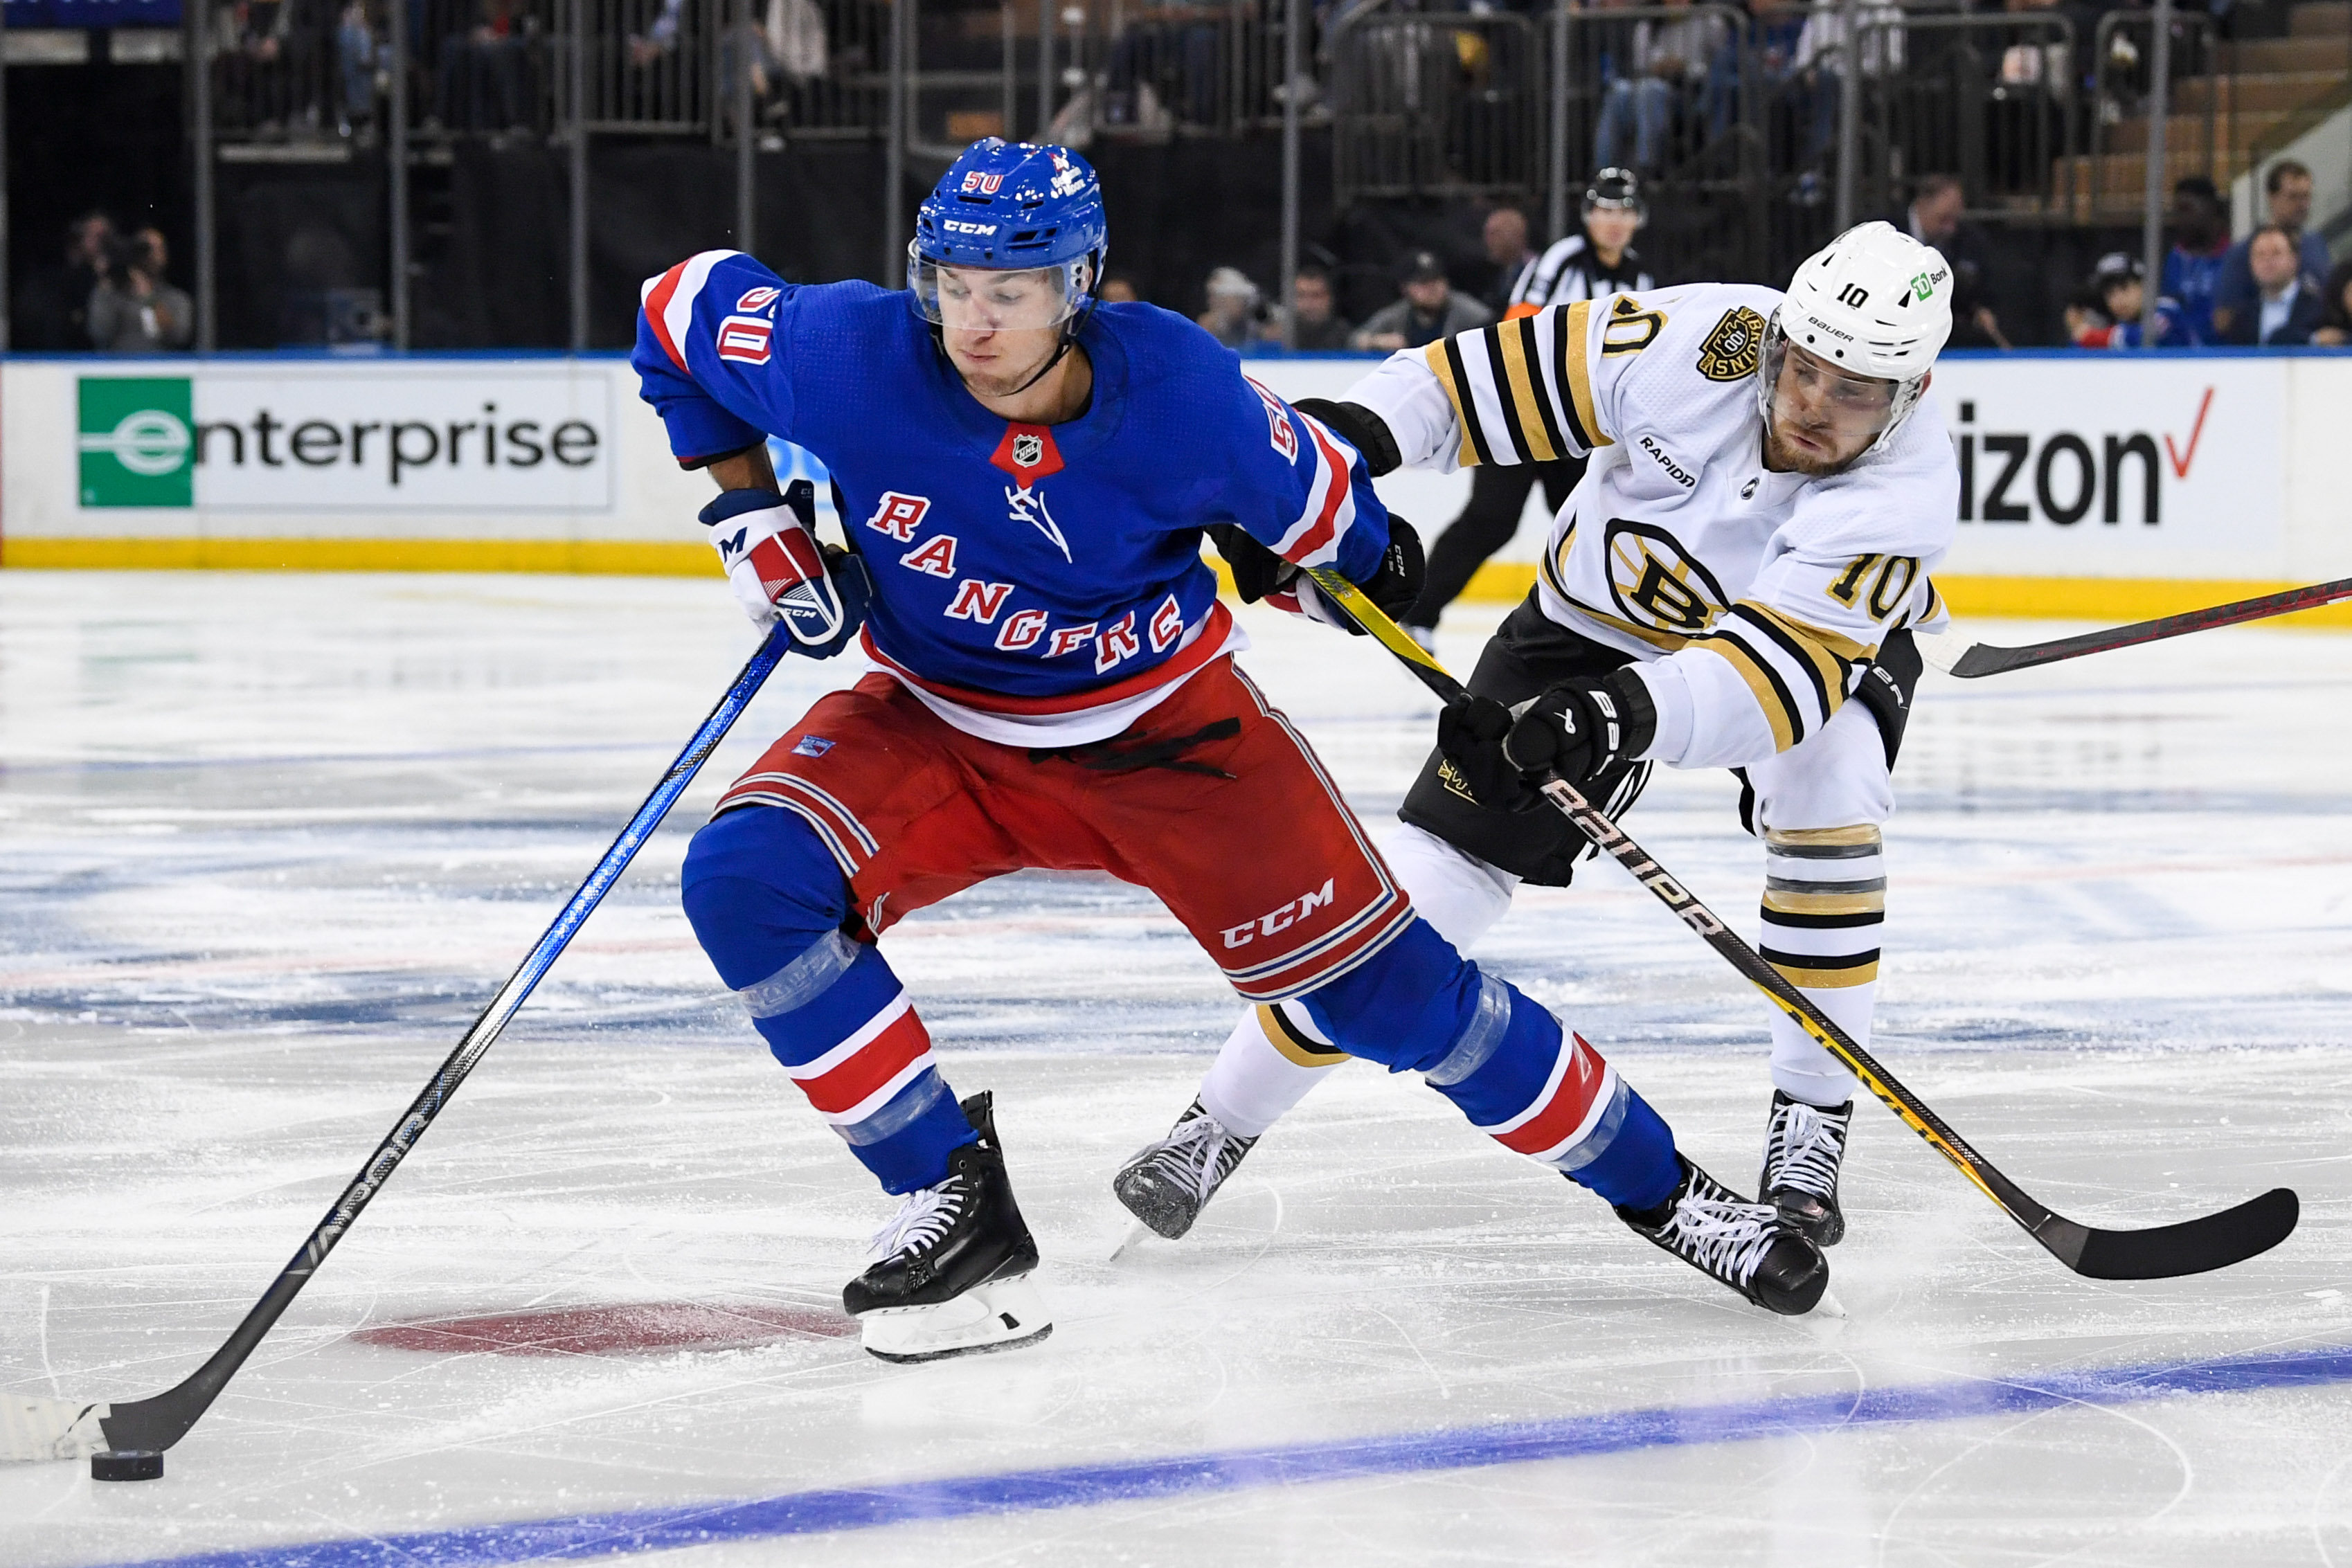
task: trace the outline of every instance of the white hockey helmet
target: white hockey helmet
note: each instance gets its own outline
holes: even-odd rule
[[[1895,383],[1885,423],[1867,451],[1883,446],[1916,405],[1934,361],[1952,332],[1952,270],[1941,254],[1884,222],[1873,221],[1851,228],[1798,267],[1781,303],[1768,324],[1759,364],[1759,400],[1768,426],[1785,350],[1791,343],[1850,374]]]

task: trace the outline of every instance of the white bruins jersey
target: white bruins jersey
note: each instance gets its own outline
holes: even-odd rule
[[[1563,305],[1394,355],[1348,393],[1387,421],[1405,463],[1449,471],[1474,464],[1540,461],[1591,452],[1587,474],[1555,521],[1539,570],[1538,600],[1547,616],[1589,638],[1634,654],[1659,711],[1658,736],[1645,756],[1683,766],[1745,766],[1800,743],[1829,722],[1891,631],[1941,624],[1945,612],[1928,576],[1948,549],[1956,526],[1959,476],[1952,444],[1934,404],[1924,400],[1888,443],[1844,472],[1822,478],[1765,469],[1756,373],[1766,320],[1782,298],[1777,290],[1748,285],[1696,284]]]

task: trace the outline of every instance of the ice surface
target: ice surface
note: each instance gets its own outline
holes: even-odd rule
[[[719,990],[675,905],[684,839],[721,785],[846,664],[789,664],[458,1099],[219,1403],[150,1484],[98,1486],[80,1465],[0,1467],[0,1564],[77,1564],[386,1538],[316,1562],[499,1563],[687,1540],[645,1511],[711,1503],[696,1563],[2178,1564],[2352,1563],[2352,1137],[2346,1017],[2352,993],[2352,638],[2229,631],[1972,684],[1929,674],[1898,775],[1880,1054],[1988,1155],[2048,1203],[2093,1224],[2160,1224],[2286,1183],[2304,1194],[2304,1227],[2280,1251],[2217,1277],[2119,1286],[2070,1277],[1883,1113],[1861,1113],[1833,1288],[1847,1317],[1775,1321],[1661,1258],[1585,1196],[1479,1138],[1418,1083],[1349,1066],[1261,1145],[1191,1239],[1129,1248],[1107,1178],[1181,1110],[1235,1009],[1211,966],[1146,897],[1100,878],[1020,876],[909,920],[888,939],[960,1092],[992,1087],[1058,1325],[1040,1348],[934,1367],[887,1368],[842,1337],[837,1291],[888,1211]],[[174,1383],[220,1343],[593,862],[750,650],[720,584],[607,580],[11,573],[0,595],[0,1391],[124,1400]],[[1697,1158],[1751,1182],[1768,1092],[1759,1003],[1703,946],[1605,864],[1575,891],[1528,893],[1479,955],[1561,1011],[1667,1113]],[[1433,704],[1370,645],[1252,612],[1247,665],[1299,721],[1367,816],[1384,820],[1422,754]],[[1627,826],[1727,915],[1749,924],[1761,869],[1726,775],[1662,776]],[[1449,623],[1444,655],[1466,669],[1491,607]],[[605,1514],[634,1521],[463,1535],[471,1527]],[[2062,630],[2000,624],[2004,643]]]

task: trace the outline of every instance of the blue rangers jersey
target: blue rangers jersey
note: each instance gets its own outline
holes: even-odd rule
[[[843,528],[869,567],[876,596],[862,635],[866,653],[949,724],[982,738],[1020,746],[1086,744],[1118,734],[1194,671],[1244,643],[1200,552],[1203,527],[1231,521],[1293,562],[1367,579],[1378,569],[1390,528],[1360,455],[1328,429],[1242,375],[1237,359],[1189,320],[1145,305],[1105,305],[1078,338],[1095,372],[1091,403],[1078,418],[1053,426],[1006,423],[969,395],[903,294],[856,282],[793,287],[740,252],[703,252],[646,284],[634,364],[682,463],[691,466],[777,435],[812,451],[844,492]]]

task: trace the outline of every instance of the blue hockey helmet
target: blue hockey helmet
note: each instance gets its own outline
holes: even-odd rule
[[[1107,222],[1099,180],[1085,159],[1066,147],[1012,142],[992,137],[974,142],[959,156],[919,210],[915,237],[909,242],[908,279],[916,309],[936,327],[958,325],[959,304],[983,311],[990,324],[1000,329],[1062,326],[1070,338],[1092,308],[1107,248]],[[947,312],[942,311],[940,269],[955,271],[1043,272],[1048,287],[1042,292],[1025,291],[1021,302],[990,308],[973,290],[950,284]]]

